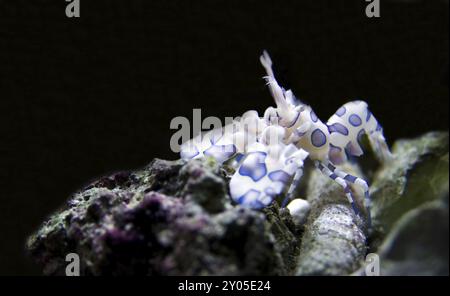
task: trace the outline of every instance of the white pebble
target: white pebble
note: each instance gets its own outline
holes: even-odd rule
[[[293,218],[295,223],[302,225],[305,223],[311,208],[309,202],[303,199],[298,198],[291,201],[287,206],[288,210],[289,209],[290,213]]]

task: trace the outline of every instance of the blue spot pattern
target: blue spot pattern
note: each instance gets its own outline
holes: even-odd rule
[[[302,132],[298,131],[298,130],[297,128],[294,132],[296,136],[301,137],[303,137],[306,133],[307,132]]]
[[[291,176],[289,174],[282,170],[277,170],[268,174],[268,177],[273,181],[278,181],[283,183],[287,183],[290,179]]]
[[[248,190],[244,195],[240,196],[237,200],[238,203],[244,206],[247,206],[254,209],[260,209],[265,207],[269,205],[273,200],[274,199],[269,199],[269,204],[266,204],[262,203],[260,199],[261,193],[260,191],[252,189]]]
[[[362,124],[362,120],[361,119],[358,115],[354,114],[353,114],[349,116],[349,120],[348,118],[350,124],[356,127],[361,125]]]
[[[342,117],[346,112],[346,108],[343,106],[341,107],[337,110],[335,114],[340,117]]]
[[[326,144],[326,137],[324,133],[319,129],[317,129],[313,131],[311,135],[311,143],[316,147],[320,147]]]
[[[357,150],[352,142],[350,142],[346,145],[345,149],[346,153],[351,155],[354,156],[359,156],[359,154]]]
[[[239,162],[243,159],[244,155],[245,154],[240,153],[238,155],[237,153],[236,160],[238,162]]]
[[[356,177],[348,174],[343,178],[346,180],[352,183],[355,183],[356,179],[358,178]]]
[[[331,161],[336,164],[340,164],[345,160],[343,159],[342,158],[341,153],[342,149],[341,148],[334,145],[330,143],[330,145],[329,156]]]
[[[263,152],[253,152],[248,154],[246,158],[243,162],[239,170],[239,174],[243,176],[249,176],[252,180],[256,182],[263,178],[267,173],[267,169],[265,163],[265,159],[267,154]]]
[[[330,133],[336,132],[344,135],[348,135],[349,133],[348,129],[342,124],[340,123],[335,123],[331,125],[328,125],[328,129]]]
[[[295,124],[299,118],[300,116],[300,112],[297,112],[297,114],[293,121],[292,122],[289,126],[286,127],[289,128],[290,128],[295,125]]]
[[[267,196],[274,196],[278,193],[271,187],[269,187],[264,190],[264,191]]]
[[[353,153],[352,155],[350,151],[351,149],[351,143],[350,141],[344,149],[345,154],[348,160],[352,160],[352,159]]]
[[[366,110],[367,114],[366,117],[366,121],[367,123],[370,119],[372,115],[371,111],[367,108]]]
[[[313,122],[317,122],[318,121],[318,117],[317,116],[314,112],[315,111],[311,110],[310,115],[311,119]]]

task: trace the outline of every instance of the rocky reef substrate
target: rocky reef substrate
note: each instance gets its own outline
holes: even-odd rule
[[[448,132],[431,132],[417,138],[397,141],[393,146],[394,161],[378,168],[369,158],[360,165],[346,164],[344,169],[369,179],[371,184],[373,226],[368,228],[365,218],[354,215],[341,188],[333,182],[311,168],[304,178],[297,196],[308,200],[311,210],[301,212],[303,216],[292,215],[287,208],[281,209],[276,202],[262,211],[249,210],[233,203],[228,192],[228,183],[233,172],[232,167],[218,165],[212,160],[183,162],[156,159],[140,170],[116,173],[99,179],[71,196],[65,205],[40,226],[37,232],[28,238],[27,247],[30,254],[47,275],[64,275],[67,264],[65,255],[73,253],[79,254],[81,275],[366,275],[367,254],[375,254],[379,258],[381,275],[448,275],[449,230],[448,203],[449,178],[448,157]],[[361,192],[354,188],[355,194],[361,197]]]

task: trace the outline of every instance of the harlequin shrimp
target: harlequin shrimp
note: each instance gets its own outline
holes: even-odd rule
[[[362,135],[367,134],[370,144],[378,159],[382,162],[390,160],[392,156],[384,138],[382,128],[364,101],[354,101],[344,104],[325,124],[318,118],[311,107],[297,100],[291,90],[286,90],[279,85],[272,70],[272,61],[265,50],[260,57],[260,61],[266,72],[265,79],[277,107],[268,107],[261,118],[256,111],[248,111],[239,119],[224,127],[207,132],[183,144],[181,148],[181,157],[186,160],[208,157],[213,157],[220,163],[233,159],[236,170],[230,181],[229,188],[232,199],[243,206],[258,209],[268,206],[273,202],[274,198],[287,190],[287,194],[282,203],[283,208],[293,199],[294,192],[303,174],[304,160],[308,157],[313,161],[317,169],[342,187],[355,213],[360,213],[350,186],[353,184],[363,189],[367,214],[370,220],[370,211],[369,186],[364,179],[347,173],[336,167],[352,156],[361,156],[363,152],[360,142]]]

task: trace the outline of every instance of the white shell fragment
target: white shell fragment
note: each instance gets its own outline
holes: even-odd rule
[[[311,206],[309,202],[303,199],[298,198],[291,201],[287,206],[288,209],[294,221],[297,225],[302,225],[305,223],[310,211]]]

